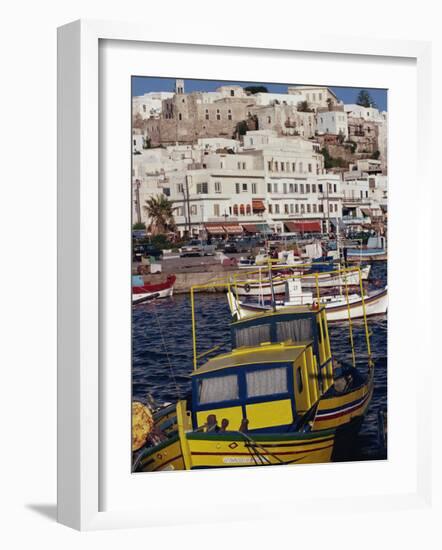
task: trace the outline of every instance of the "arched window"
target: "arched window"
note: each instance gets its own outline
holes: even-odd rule
[[[238,214],[238,206],[236,203],[233,207],[233,214],[237,216]]]
[[[249,203],[246,207],[246,213],[248,216],[251,215],[251,207]]]
[[[241,204],[240,207],[240,215],[244,216],[245,214],[245,209],[244,204]]]

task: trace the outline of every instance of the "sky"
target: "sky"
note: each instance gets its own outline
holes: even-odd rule
[[[270,92],[279,93],[287,93],[287,85],[296,85],[294,84],[272,84],[257,82],[252,83],[248,82],[184,79],[185,92],[200,91],[214,91],[219,87],[223,85],[239,85],[243,87],[251,85],[265,85]],[[134,76],[132,79],[132,95],[135,96],[154,91],[174,91],[175,87],[175,78],[168,78],[148,77]],[[345,87],[328,86],[336,95],[336,96],[346,104],[356,103],[357,96],[361,88]],[[378,107],[382,111],[387,111],[387,89],[368,88],[363,88],[368,91]]]

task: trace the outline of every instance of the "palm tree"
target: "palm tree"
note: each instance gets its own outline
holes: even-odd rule
[[[176,230],[176,226],[174,218],[174,212],[176,209],[168,198],[161,194],[156,195],[158,196],[153,196],[146,200],[146,204],[143,208],[149,218],[148,231],[153,235],[165,234],[169,232],[173,232]]]

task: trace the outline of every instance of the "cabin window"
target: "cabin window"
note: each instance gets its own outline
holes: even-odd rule
[[[299,394],[303,392],[303,384],[301,368],[299,366],[296,370],[296,378],[298,390]]]
[[[239,398],[238,379],[237,375],[229,375],[227,376],[204,378],[199,381],[199,389],[198,398],[199,404],[207,404],[234,400]]]
[[[295,342],[302,341],[311,340],[313,339],[312,324],[309,318],[302,318],[293,320],[277,323],[277,341],[282,342],[287,340],[291,340]]]
[[[288,389],[287,378],[287,368],[275,368],[273,369],[258,370],[246,373],[247,393],[247,397],[257,397],[276,394],[287,393]]]
[[[236,342],[236,347],[247,346],[255,346],[260,344],[263,342],[271,342],[270,331],[270,325],[264,325],[264,324],[241,329],[237,329],[235,334]]]

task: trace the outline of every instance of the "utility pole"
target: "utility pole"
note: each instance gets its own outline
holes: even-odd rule
[[[191,217],[190,205],[189,190],[189,176],[187,175],[186,174],[185,179],[186,203],[188,218],[188,229],[189,237],[191,237],[191,224],[192,226]]]
[[[135,191],[136,211],[136,220],[139,225],[141,222],[141,215],[140,194],[140,187],[141,183],[139,179],[135,179]]]

